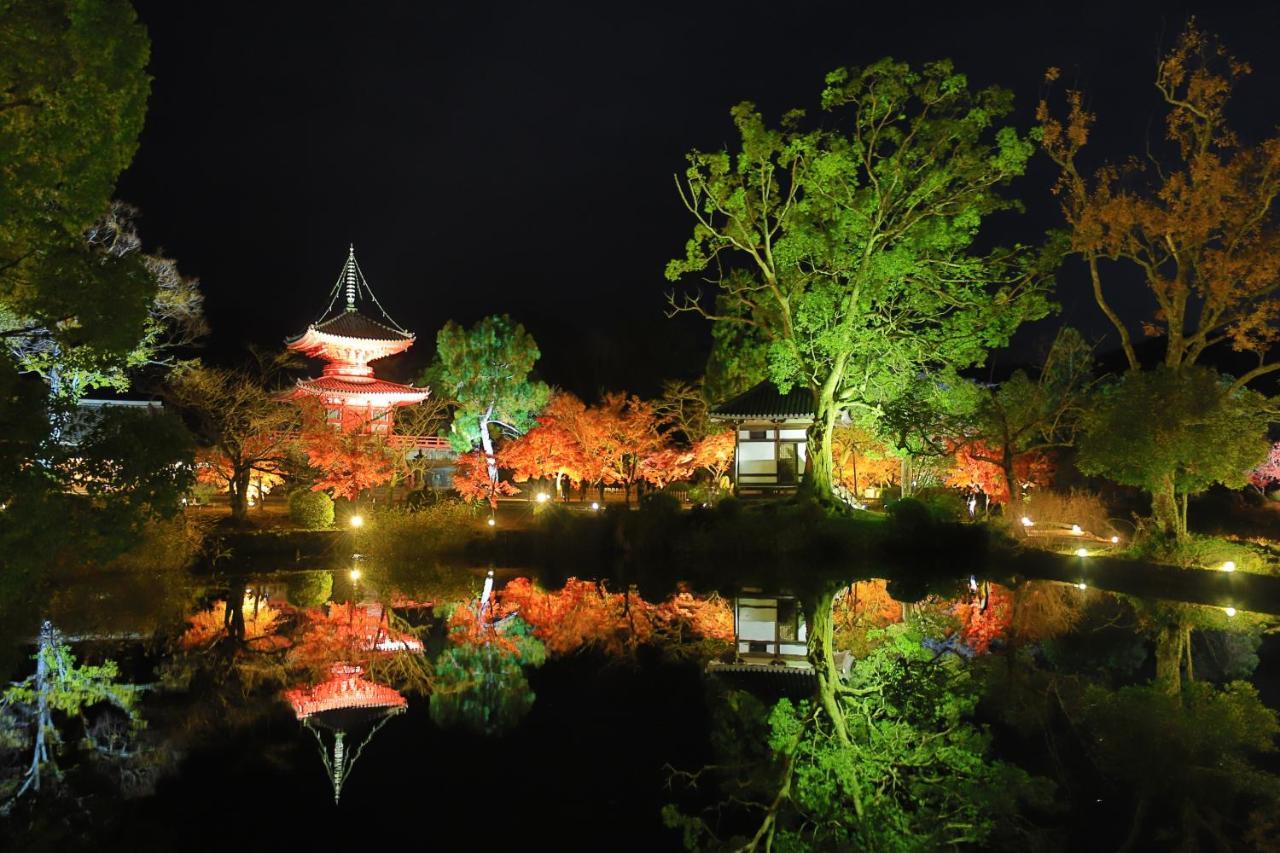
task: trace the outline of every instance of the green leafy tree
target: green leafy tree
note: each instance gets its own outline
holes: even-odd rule
[[[1091,757],[1117,796],[1129,799],[1131,821],[1121,849],[1168,847],[1179,841],[1189,845],[1202,836],[1213,840],[1219,849],[1234,849],[1231,839],[1240,836],[1247,803],[1273,810],[1280,797],[1280,778],[1258,767],[1254,755],[1275,752],[1275,738],[1280,732],[1276,712],[1260,702],[1256,688],[1246,682],[1234,682],[1222,688],[1201,682],[1186,684],[1181,692],[1173,695],[1159,685],[1129,686],[1113,692],[1095,685],[1085,691],[1082,717]],[[1169,815],[1173,820],[1152,820],[1155,815]]]
[[[988,759],[988,738],[970,721],[977,699],[977,685],[966,666],[955,657],[938,655],[923,646],[918,631],[901,625],[875,632],[878,644],[852,667],[843,703],[847,706],[851,743],[818,721],[808,702],[779,701],[766,716],[767,773],[745,773],[735,762],[747,757],[756,772],[762,759],[752,753],[762,728],[748,718],[741,722],[755,737],[718,738],[732,773],[731,791],[746,780],[749,789],[734,794],[739,802],[764,794],[764,801],[754,800],[764,814],[752,836],[733,839],[739,849],[935,850],[982,844],[1002,825],[1012,821],[1021,798],[1043,798],[1044,790],[1019,769]],[[682,825],[693,841],[712,826],[687,819],[668,809],[667,822]],[[738,703],[749,714],[755,703]]]
[[[31,317],[20,317],[0,310],[0,332],[22,371],[39,373],[49,384],[51,395],[62,405],[72,405],[87,392],[96,388],[129,389],[130,375],[146,369],[166,371],[176,365],[176,352],[207,333],[198,281],[181,275],[174,259],[143,253],[134,222],[137,210],[115,201],[106,215],[102,217],[84,234],[86,256],[102,270],[116,269],[120,274],[112,286],[127,299],[135,295],[149,299],[142,330],[126,323],[114,331],[123,332],[119,341],[103,347],[101,336],[63,335],[61,327],[47,328]],[[103,310],[117,310],[108,305]]]
[[[974,92],[946,60],[917,70],[886,58],[864,69],[840,69],[828,75],[821,103],[830,116],[818,130],[805,130],[801,111],[786,113],[779,129],[769,128],[752,103],[742,103],[731,111],[741,139],[738,153],[693,151],[678,187],[696,223],[684,257],[667,264],[670,281],[710,269],[724,269],[714,306],[695,296],[671,294],[672,309],[698,312],[715,323],[749,327],[748,338],[765,346],[769,376],[783,389],[799,383],[813,394],[816,421],[809,433],[807,487],[826,500],[832,495],[831,434],[841,412],[853,406],[874,413],[913,385],[983,361],[988,347],[1004,344],[1020,323],[1047,312],[1042,265],[1023,246],[978,253],[973,246],[985,216],[1018,207],[1001,189],[1024,171],[1034,144],[1000,122],[1012,109],[1011,94],[995,87]]]
[[[109,703],[126,713],[136,726],[140,721],[134,709],[135,694],[132,686],[117,683],[118,668],[112,660],[99,666],[78,665],[69,647],[48,621],[42,626],[35,658],[36,672],[24,680],[13,683],[0,696],[0,737],[9,746],[20,745],[31,750],[31,757],[16,783],[7,791],[0,812],[7,812],[16,800],[29,791],[39,792],[43,778],[48,770],[58,775],[55,757],[62,742],[54,712],[65,718],[83,717],[84,709],[99,703]]]
[[[1217,483],[1235,488],[1244,486],[1251,468],[1267,457],[1270,446],[1266,438],[1268,421],[1264,398],[1254,391],[1233,386],[1231,379],[1204,367],[1187,366],[1177,369],[1162,366],[1152,371],[1131,371],[1116,382],[1102,388],[1083,418],[1078,463],[1084,473],[1103,475],[1122,484],[1140,487],[1151,493],[1155,523],[1163,533],[1181,540],[1187,536],[1187,498]]]
[[[0,6],[0,175],[0,304],[8,314],[55,333],[62,343],[124,355],[143,337],[154,284],[138,257],[104,258],[86,246],[84,236],[106,211],[118,177],[132,160],[143,124],[150,81],[144,70],[149,54],[149,40],[128,1],[84,2],[80,0],[9,0]]]
[[[171,518],[181,510],[182,500],[194,484],[194,438],[176,414],[146,408],[142,409],[109,407],[104,410],[80,415],[87,421],[73,448],[67,450],[59,466],[63,487],[85,494],[97,504],[101,512],[110,514],[115,526],[136,531],[149,518]]]
[[[540,354],[533,337],[520,325],[504,314],[485,317],[467,330],[450,320],[438,334],[436,360],[423,380],[456,402],[453,423],[453,434],[460,450],[469,450],[479,444],[488,460],[490,480],[496,482],[497,472],[494,462],[494,430],[516,437],[534,426],[534,418],[546,403],[550,393],[548,385],[529,376]]]

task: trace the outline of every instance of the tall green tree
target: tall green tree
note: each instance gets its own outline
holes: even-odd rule
[[[816,421],[809,433],[807,487],[829,499],[832,486],[831,434],[841,412],[852,406],[876,412],[914,383],[930,383],[956,369],[982,362],[988,347],[1004,344],[1022,321],[1046,314],[1045,275],[1030,251],[1019,246],[982,253],[973,247],[985,216],[1018,207],[1002,188],[1022,173],[1035,146],[1011,127],[999,125],[1012,109],[1011,93],[995,87],[972,92],[965,77],[944,60],[916,69],[886,58],[864,69],[841,69],[828,74],[821,104],[829,114],[818,129],[806,129],[802,111],[786,113],[779,128],[770,128],[752,103],[741,103],[731,111],[741,139],[736,152],[690,152],[688,169],[676,183],[695,224],[684,257],[667,264],[668,280],[722,268],[714,306],[691,294],[670,296],[673,310],[695,311],[717,323],[743,325],[765,346],[770,377],[783,389],[800,383],[812,392]]]
[[[93,344],[105,351],[127,353],[143,335],[154,285],[137,258],[104,259],[85,246],[84,234],[106,213],[118,177],[131,162],[143,124],[151,80],[145,73],[150,41],[127,0],[5,0],[0,3],[0,306],[8,313],[54,331],[68,344]]]
[[[1180,539],[1187,535],[1187,499],[1217,483],[1238,489],[1246,483],[1250,469],[1267,457],[1270,446],[1266,438],[1269,418],[1265,399],[1257,392],[1237,387],[1231,378],[1204,367],[1184,366],[1179,369],[1162,366],[1152,371],[1129,371],[1120,380],[1102,389],[1083,417],[1078,463],[1084,473],[1104,475],[1122,484],[1140,487],[1151,493],[1154,522],[1164,534]]]
[[[495,430],[514,437],[522,434],[534,425],[534,418],[548,400],[551,391],[546,384],[530,377],[540,352],[531,334],[507,315],[494,315],[482,319],[468,330],[450,320],[438,334],[436,360],[424,377],[424,381],[456,402],[452,426],[455,444],[465,451],[481,446],[487,458],[491,482],[497,479],[494,451]]]

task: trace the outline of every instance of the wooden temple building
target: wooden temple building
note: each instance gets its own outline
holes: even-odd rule
[[[814,406],[809,390],[798,386],[783,395],[771,381],[766,380],[731,399],[712,408],[708,417],[713,421],[727,425],[734,430],[736,439],[733,475],[735,489],[738,494],[763,494],[794,491],[802,481],[806,462],[807,430],[814,420]]]
[[[378,378],[370,365],[374,361],[405,351],[414,343],[415,335],[399,326],[378,302],[361,271],[352,246],[340,275],[330,293],[329,304],[319,319],[300,334],[286,340],[287,348],[326,362],[320,377],[299,380],[291,396],[295,398],[317,397],[325,406],[326,420],[337,429],[391,435],[395,408],[422,402],[429,394],[429,390]],[[436,439],[424,445],[448,447],[444,439]]]

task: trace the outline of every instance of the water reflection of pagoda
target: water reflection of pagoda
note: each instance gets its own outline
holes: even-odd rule
[[[394,408],[424,401],[430,390],[376,378],[369,363],[404,351],[414,344],[415,335],[396,324],[374,296],[357,263],[352,246],[342,271],[330,294],[330,302],[320,319],[300,334],[286,341],[288,348],[326,361],[321,377],[299,381],[292,395],[296,398],[318,397],[325,406],[327,421],[335,427],[390,435]]]
[[[374,736],[389,720],[407,709],[407,699],[395,689],[375,683],[363,677],[363,668],[337,662],[331,668],[329,678],[313,686],[286,691],[285,697],[291,704],[298,719],[315,737],[333,788],[335,804],[339,803],[343,787],[361,753]],[[368,727],[368,732],[354,749],[348,748],[347,732]],[[327,746],[323,735],[326,731],[333,734],[332,747]]]

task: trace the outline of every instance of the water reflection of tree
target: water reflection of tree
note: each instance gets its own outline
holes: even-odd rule
[[[455,609],[449,620],[450,646],[442,652],[435,664],[436,677],[429,710],[433,721],[443,727],[463,727],[482,734],[498,734],[514,728],[533,706],[535,696],[525,674],[525,667],[536,668],[546,660],[546,650],[527,623],[515,616],[494,620],[489,609],[463,605]]]

